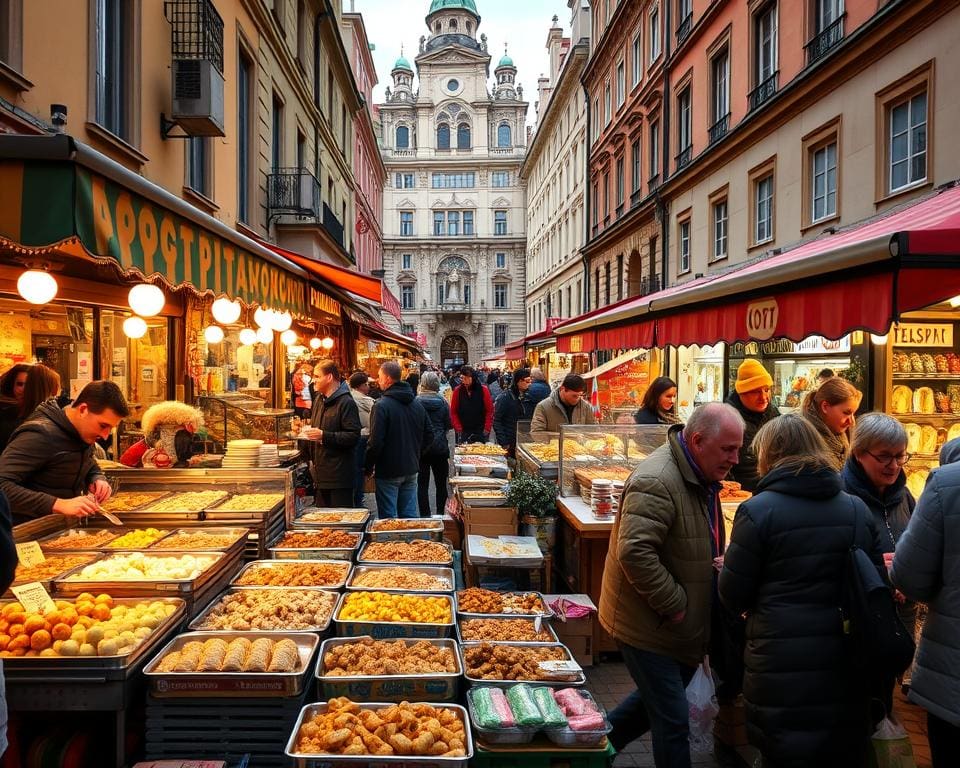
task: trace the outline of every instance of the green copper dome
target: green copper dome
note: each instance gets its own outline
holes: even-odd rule
[[[479,16],[476,5],[474,0],[432,0],[428,15],[435,13],[435,12],[447,9],[462,9],[470,12],[475,15]]]
[[[505,67],[509,67],[513,68],[515,66],[512,59],[509,55],[505,54],[499,61],[498,68]]]
[[[393,67],[394,71],[399,69],[406,70],[412,72],[412,68],[409,62],[405,57],[406,56],[401,55],[396,61]]]

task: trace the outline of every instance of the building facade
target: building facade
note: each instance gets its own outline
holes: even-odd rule
[[[428,35],[421,37],[415,73],[409,62],[402,54],[391,73],[392,83],[379,110],[382,126],[382,151],[388,178],[384,196],[384,265],[386,282],[398,293],[401,303],[401,332],[426,335],[426,347],[435,361],[445,365],[479,361],[494,355],[510,339],[523,335],[526,252],[524,193],[518,175],[525,153],[525,117],[527,109],[512,60],[505,54],[494,71],[495,85],[489,88],[490,58],[486,36],[477,32],[481,19],[473,0],[433,0],[426,17]]]
[[[527,190],[527,333],[545,330],[548,318],[571,318],[585,311],[584,273],[581,251],[586,239],[586,144],[587,132],[586,103],[580,81],[589,53],[590,12],[588,4],[580,0],[568,0],[571,16],[571,37],[564,37],[556,16],[547,38],[549,77],[540,78],[537,108],[537,123],[521,172]]]

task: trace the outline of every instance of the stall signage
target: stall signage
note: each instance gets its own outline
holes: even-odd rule
[[[74,203],[77,232],[85,248],[96,256],[113,258],[125,269],[136,269],[147,277],[158,273],[171,287],[189,283],[200,292],[209,291],[240,299],[247,303],[304,314],[306,306],[306,286],[304,280],[200,226],[102,177],[77,168],[77,191]]]
[[[898,324],[893,326],[893,345],[899,347],[939,347],[950,348],[954,347],[953,334],[953,324]]]
[[[324,293],[310,286],[309,290],[310,304],[311,308],[318,310],[323,313],[336,317],[341,316],[341,307],[340,303]]]
[[[16,548],[19,564],[25,567],[31,567],[45,562],[46,558],[37,541],[28,541],[30,542],[16,543]]]
[[[746,320],[747,330],[750,337],[759,341],[764,341],[773,337],[777,326],[779,308],[776,299],[771,298],[748,304],[746,311]]]
[[[569,344],[569,353],[578,353],[582,352],[583,340],[581,335],[577,334],[570,337]]]
[[[846,335],[840,339],[836,340],[827,339],[821,336],[811,336],[793,345],[793,352],[800,354],[827,354],[850,353],[850,336]]]
[[[33,582],[10,588],[16,598],[23,606],[26,612],[31,613],[37,613],[42,615],[56,609],[56,605],[43,585],[38,582]]]

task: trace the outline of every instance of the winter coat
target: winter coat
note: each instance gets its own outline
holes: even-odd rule
[[[13,582],[18,559],[13,537],[10,510],[6,497],[0,492],[0,592],[5,592]],[[2,662],[0,662],[0,756],[7,749],[7,737],[6,733],[7,719],[7,708],[4,683]]]
[[[534,409],[530,427],[531,433],[544,432],[559,433],[562,424],[596,424],[596,419],[592,407],[589,402],[581,398],[573,408],[572,418],[568,419],[565,407],[560,398],[559,388],[551,393],[549,397],[539,402]]]
[[[437,393],[425,393],[418,396],[417,400],[425,410],[430,420],[433,431],[433,440],[430,447],[423,453],[431,458],[438,458],[449,457],[448,432],[453,429],[449,406],[445,399]]]
[[[23,420],[20,416],[20,405],[14,400],[3,398],[0,401],[0,453],[4,449],[13,433],[19,427]]]
[[[497,400],[495,406],[494,420],[493,424],[497,443],[502,447],[510,449],[515,448],[517,440],[517,421],[531,419],[534,411],[534,406],[527,397],[525,393],[520,393],[519,398],[512,388],[503,392]]]
[[[752,441],[759,430],[764,424],[780,415],[778,408],[771,402],[765,411],[760,413],[747,409],[742,403],[737,392],[731,392],[725,401],[736,408],[745,421],[745,427],[742,446],[740,450],[738,464],[729,472],[729,478],[740,483],[743,489],[751,492],[756,489],[758,481],[757,459],[752,448]]]
[[[673,424],[680,422],[676,421],[669,421],[664,419],[657,410],[648,408],[640,408],[634,415],[634,423],[642,425]]]
[[[694,666],[701,662],[709,644],[713,582],[711,535],[708,517],[708,489],[702,484],[686,456],[679,440],[681,426],[670,427],[667,441],[636,466],[625,485],[621,511],[614,523],[604,569],[599,610],[599,622],[614,639],[636,648],[671,657],[684,664]],[[670,623],[666,617],[686,610],[686,616],[678,624]]]
[[[328,397],[319,397],[314,404],[310,426],[323,430],[322,441],[309,443],[312,455],[315,488],[323,489],[352,488],[355,480],[355,447],[360,440],[361,424],[357,405],[346,382],[341,381],[339,387]]]
[[[744,692],[749,740],[777,766],[857,765],[840,758],[860,754],[869,734],[869,694],[848,676],[849,661],[845,656],[840,608],[847,553],[854,541],[857,514],[864,520],[858,545],[882,568],[882,556],[875,525],[862,500],[843,492],[840,475],[829,468],[801,471],[773,470],[759,481],[756,495],[739,506],[718,584],[721,602],[733,615],[747,614]]]
[[[481,432],[488,433],[492,430],[494,408],[489,389],[484,385],[479,385],[481,393],[474,391],[468,394],[466,389],[462,384],[454,389],[450,406],[452,422],[457,433],[474,433]],[[480,401],[475,400],[479,397]]]
[[[396,478],[418,474],[421,458],[434,441],[433,430],[429,416],[406,382],[398,382],[389,387],[372,408],[370,432],[365,461],[365,469],[368,473],[374,470],[377,478]]]
[[[909,697],[911,701],[956,727],[960,727],[960,463],[939,467],[932,472],[909,523],[896,548],[891,573],[892,582],[910,599],[927,603],[928,610],[912,676]]]
[[[13,434],[0,459],[0,490],[7,495],[15,525],[50,514],[57,499],[68,499],[87,494],[89,485],[99,479],[106,480],[94,457],[94,446],[83,441],[63,410],[51,399],[40,405]]]
[[[369,436],[370,415],[375,400],[371,397],[355,389],[351,389],[351,394],[358,407],[360,421],[361,423],[361,436]]]
[[[527,396],[534,407],[541,401],[550,396],[551,392],[551,388],[545,380],[533,380],[527,391]]]
[[[494,403],[498,400],[500,395],[505,391],[501,386],[499,382],[495,378],[493,381],[487,384],[488,389],[490,393],[491,398]]]

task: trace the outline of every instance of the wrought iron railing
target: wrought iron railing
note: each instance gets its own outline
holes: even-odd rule
[[[807,57],[808,66],[824,56],[828,52],[842,41],[844,36],[844,14],[837,19],[812,38],[806,45]]]
[[[211,0],[166,0],[164,7],[165,16],[171,25],[171,59],[192,59],[211,61],[222,75],[224,70],[223,34],[224,23]]]
[[[688,145],[675,157],[676,165],[678,170],[682,169],[690,163],[692,158],[692,145]]]
[[[709,143],[712,144],[722,138],[729,131],[729,123],[731,114],[728,112],[710,127],[708,133]]]
[[[277,168],[267,176],[268,206],[271,216],[287,214],[302,217],[318,218],[320,194],[320,184],[310,171],[300,168]]]
[[[630,200],[631,208],[636,207],[639,203],[641,199],[641,190],[638,186],[638,188],[632,191]]]
[[[749,93],[749,107],[751,111],[756,109],[766,102],[775,95],[778,89],[778,82],[779,70],[760,83]]]
[[[344,243],[344,226],[327,204],[324,202],[322,214],[322,225],[336,242],[343,248]]]
[[[677,42],[678,45],[688,36],[692,28],[693,20],[693,14],[691,10],[680,23],[676,30]]]

